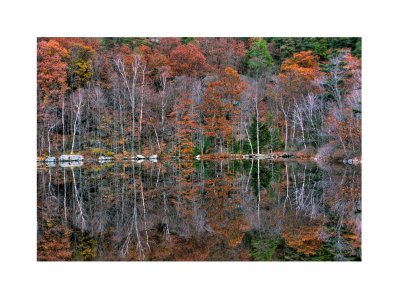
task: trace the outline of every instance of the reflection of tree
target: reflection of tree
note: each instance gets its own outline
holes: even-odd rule
[[[318,255],[322,253],[328,254],[330,259],[344,260],[355,257],[357,260],[358,250],[361,243],[360,218],[357,212],[361,196],[360,176],[355,167],[350,175],[345,169],[333,167],[321,171],[314,166],[296,164],[289,166],[289,170],[285,171],[287,176],[286,183],[286,197],[281,214],[282,222],[282,236],[287,246],[294,248],[298,253],[306,255]]]
[[[68,227],[64,226],[61,222],[60,217],[51,217],[44,215],[43,222],[41,226],[42,231],[40,235],[38,235],[38,242],[37,259],[40,261],[51,261],[66,260],[70,260],[72,256],[71,243],[70,236],[71,238],[71,231]]]
[[[332,231],[332,237],[334,241],[334,247],[338,260],[346,259],[345,255],[359,255],[359,250],[361,247],[361,176],[358,168],[346,167],[343,169],[332,168],[328,173],[332,182],[326,193],[326,202],[332,212],[332,216],[334,227]]]
[[[238,190],[234,182],[234,178],[231,171],[228,169],[224,169],[221,163],[221,171],[217,173],[216,177],[211,178],[204,180],[204,207],[207,214],[207,221],[213,232],[223,238],[227,243],[229,247],[234,247],[241,243],[245,232],[248,228],[248,224],[244,220],[242,212],[242,203],[238,194]]]
[[[103,165],[93,165],[70,169],[56,167],[38,170],[38,260],[275,260],[360,260],[361,232],[361,180],[359,170],[353,167],[320,169],[315,164],[273,163],[265,161],[239,161],[197,162],[181,161],[167,165],[147,162],[140,164],[126,163]]]
[[[199,194],[200,190],[196,175],[195,169],[191,161],[180,161],[177,166],[178,166],[176,174],[176,194],[174,195],[172,200],[176,214],[182,224],[180,231],[187,235],[194,234],[203,230],[202,217],[201,213],[199,213]]]
[[[75,176],[74,168],[71,168],[72,175],[73,179],[73,195],[76,203],[77,209],[76,213],[77,215],[77,219],[76,219],[78,224],[80,223],[82,231],[85,229],[86,225],[86,215],[84,214],[83,201],[83,200],[78,190],[76,181]]]
[[[285,174],[286,176],[286,192],[282,211],[284,215],[283,216],[282,237],[286,245],[296,250],[297,253],[308,255],[316,255],[322,246],[324,233],[323,223],[324,217],[324,212],[319,181],[319,173],[314,166],[311,167],[306,164],[286,164]]]
[[[310,223],[306,221],[298,223],[299,222],[294,221],[295,224],[290,225],[286,226],[284,232],[283,230],[282,236],[285,241],[286,245],[287,245],[295,249],[299,253],[307,255],[315,255],[322,245],[323,241],[321,237],[322,231],[323,229],[321,224],[317,222]]]
[[[58,207],[59,201],[55,194],[56,188],[54,188],[54,184],[58,184],[57,173],[52,172],[50,168],[46,176],[45,171],[41,171],[38,180],[38,192],[45,195],[42,197],[38,197],[38,234],[37,257],[38,261],[47,261],[70,260],[72,256],[71,241],[71,230],[63,220],[59,206]],[[46,177],[48,177],[48,183],[46,186]],[[52,180],[53,174],[56,179]]]

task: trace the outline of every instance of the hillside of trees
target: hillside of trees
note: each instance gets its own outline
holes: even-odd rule
[[[41,157],[77,153],[87,156],[124,156],[156,154],[165,158],[192,158],[197,154],[264,153],[277,151],[294,152],[337,158],[361,156],[361,38],[119,38],[37,38],[37,155]]]

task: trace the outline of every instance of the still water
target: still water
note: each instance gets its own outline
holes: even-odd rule
[[[75,167],[38,165],[37,174],[37,259],[41,261],[119,261],[165,261],[361,261],[361,170],[359,166],[346,165],[322,166],[312,163],[258,161],[244,160],[224,160],[165,163],[145,161],[141,163],[128,162],[124,163],[86,164]]]

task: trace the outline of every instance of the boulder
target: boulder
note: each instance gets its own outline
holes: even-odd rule
[[[110,161],[114,160],[114,157],[108,156],[100,156],[99,159],[99,161]]]
[[[137,156],[133,156],[132,159],[138,160],[145,159],[145,156],[141,155],[135,155]]]
[[[50,156],[46,158],[45,161],[47,163],[55,163],[56,161],[56,157],[52,157]]]
[[[200,155],[196,155],[195,158],[196,160],[200,160],[201,158],[201,156]]]
[[[148,157],[150,158],[148,159],[157,159],[158,157],[158,155],[152,155]]]
[[[59,159],[61,161],[80,161],[84,160],[83,156],[81,155],[61,155]]]
[[[112,162],[114,161],[114,157],[110,157],[100,156],[99,158],[99,162],[101,163]]]
[[[349,158],[345,158],[344,160],[343,158],[343,163],[346,164],[353,164],[353,162],[354,164],[353,159]]]

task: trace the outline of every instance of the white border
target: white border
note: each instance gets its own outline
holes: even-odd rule
[[[394,188],[398,182],[397,140],[398,136],[399,100],[397,92],[399,63],[398,13],[394,0],[370,3],[342,0],[330,1],[323,5],[321,1],[228,1],[206,0],[195,2],[171,0],[167,1],[95,1],[71,0],[62,2],[40,1],[3,1],[0,5],[1,54],[1,115],[0,119],[2,168],[1,172],[1,254],[1,297],[114,297],[143,295],[169,297],[242,297],[260,295],[272,296],[321,297],[355,296],[360,297],[393,297],[400,292],[397,286],[398,275],[391,269],[397,269],[399,264],[397,253],[399,246],[398,217],[400,198]],[[36,36],[352,36],[363,36],[363,261],[358,263],[129,263],[36,263],[36,130]]]

